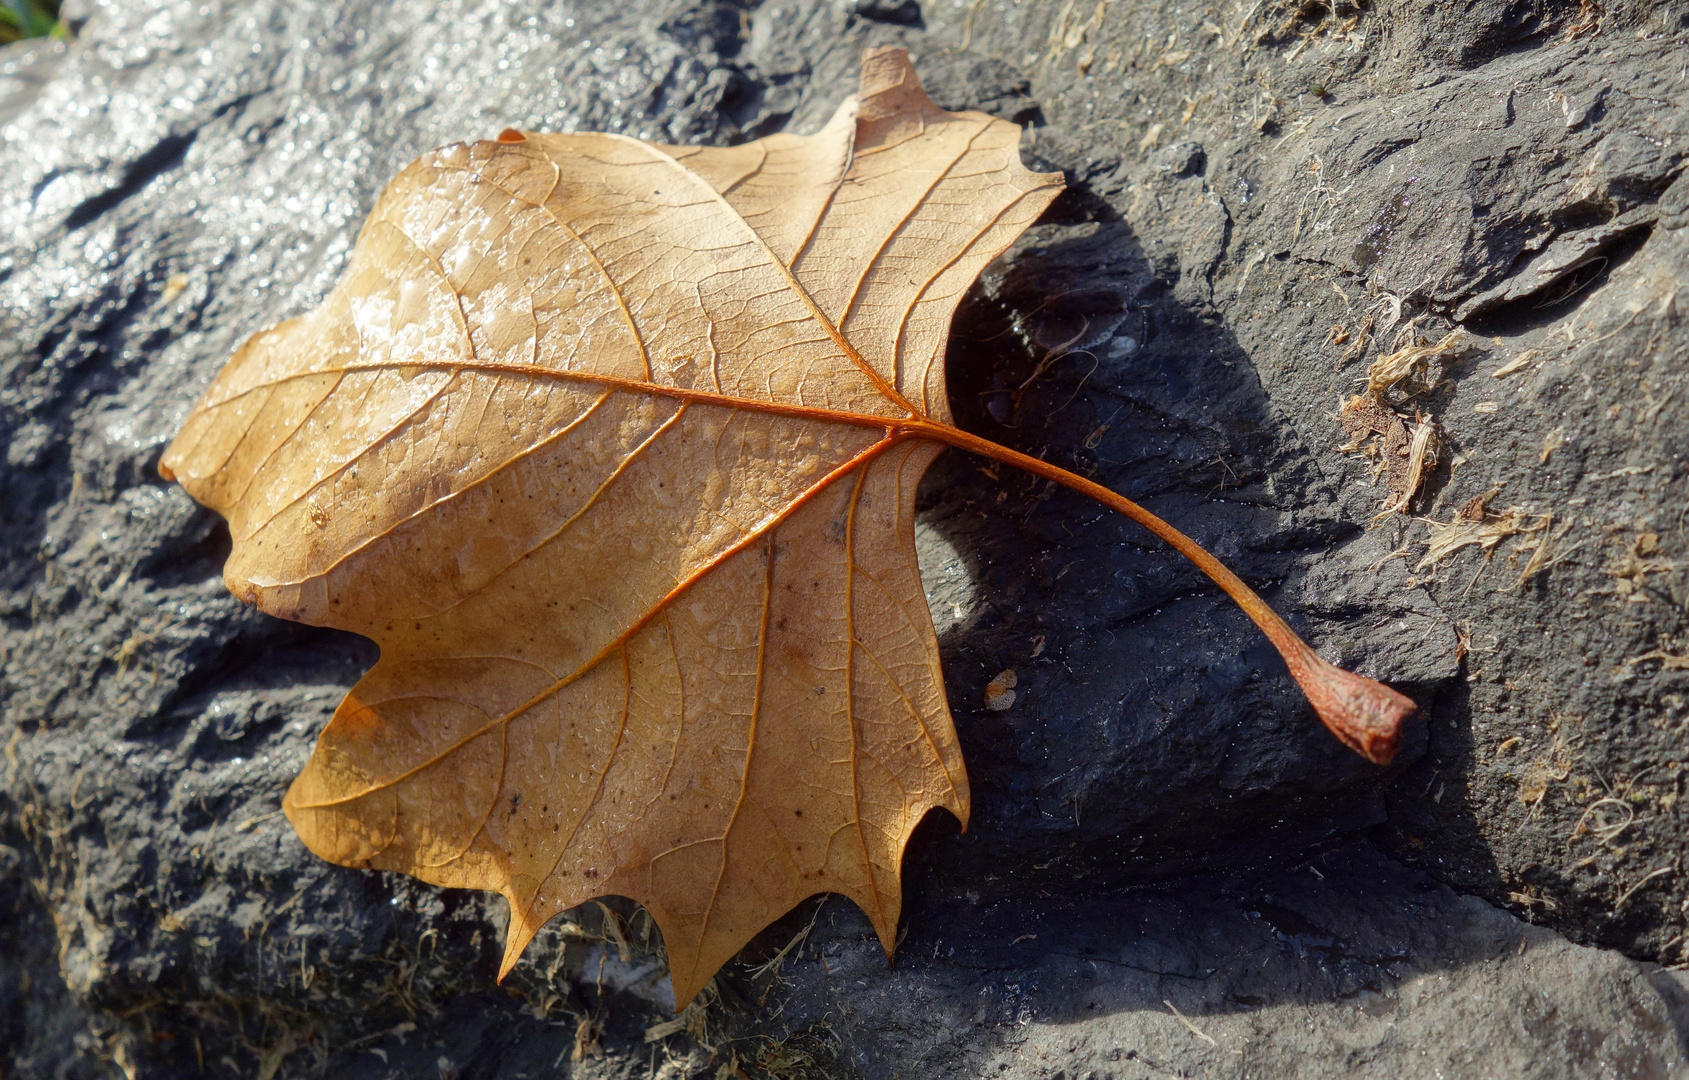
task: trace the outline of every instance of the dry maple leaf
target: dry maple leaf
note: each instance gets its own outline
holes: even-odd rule
[[[1392,754],[1408,699],[1319,661],[1236,577],[1169,526],[1105,488],[952,427],[941,364],[952,313],[977,273],[1045,209],[1062,182],[1020,164],[1018,126],[977,113],[948,114],[927,99],[901,49],[865,55],[861,89],[816,136],[776,135],[734,148],[664,147],[617,135],[520,133],[439,149],[405,169],[376,202],[343,279],[317,310],[253,336],[199,399],[161,468],[229,521],[234,545],[224,575],[234,594],[272,614],[370,636],[382,658],[344,699],[283,806],[310,849],[338,864],[399,870],[440,885],[499,890],[511,904],[502,976],[552,915],[606,893],[639,900],[661,927],[679,1005],[763,927],[814,893],[843,892],[866,911],[890,953],[900,910],[900,859],[915,824],[936,806],[966,822],[970,801],[912,541],[916,483],[946,443],[979,452],[1080,489],[1146,524],[1213,575],[1270,634],[1329,727],[1375,761]]]

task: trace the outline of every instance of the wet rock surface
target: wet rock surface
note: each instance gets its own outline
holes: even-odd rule
[[[9,1076],[732,1075],[1325,1076],[1389,1067],[1404,1075],[1686,1076],[1684,758],[1689,721],[1683,271],[1689,264],[1689,115],[1682,72],[1689,9],[1554,3],[1212,7],[976,3],[640,3],[623,4],[67,4],[79,40],[0,49],[0,679],[6,786],[0,805],[1,992]],[[367,641],[257,616],[221,588],[227,531],[154,471],[163,444],[231,349],[258,326],[305,310],[331,287],[376,191],[424,149],[506,127],[613,130],[684,144],[815,128],[852,88],[862,47],[907,44],[936,101],[1029,123],[1027,159],[1067,173],[1073,189],[976,288],[957,319],[949,365],[954,410],[964,427],[1090,475],[1158,511],[1230,563],[1332,659],[1400,685],[1428,707],[1394,768],[1374,770],[1325,736],[1259,635],[1196,572],[1137,531],[1063,491],[948,453],[925,484],[919,545],[976,802],[970,832],[930,819],[909,855],[906,938],[893,969],[845,901],[806,905],[759,938],[699,1007],[670,1027],[659,949],[643,916],[614,901],[552,926],[503,988],[494,986],[503,901],[317,862],[277,813],[280,795],[344,691],[375,658]],[[1384,355],[1445,341],[1383,396],[1405,431],[1434,424],[1436,456],[1399,512],[1384,438],[1358,446],[1338,412]],[[1019,675],[1012,709],[984,708],[986,682],[1008,667]]]

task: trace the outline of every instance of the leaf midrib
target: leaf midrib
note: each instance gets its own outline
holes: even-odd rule
[[[537,377],[551,377],[607,387],[606,392],[561,430],[512,456],[510,460],[472,483],[433,502],[359,543],[322,569],[295,580],[268,582],[268,586],[297,585],[328,573],[417,516],[463,495],[515,462],[566,435],[618,391],[634,396],[645,395],[677,399],[682,403],[673,420],[691,404],[711,405],[735,412],[756,412],[814,421],[862,427],[881,427],[889,433],[918,426],[915,422],[854,412],[785,405],[614,377],[532,365],[518,365],[456,360],[414,363],[393,362],[314,369],[253,386],[219,403],[219,408],[252,393],[270,389],[293,380],[330,374],[342,377],[352,373],[406,368],[444,370],[456,375],[466,370],[500,374],[512,373]],[[263,524],[268,528],[279,513],[304,499],[325,480],[346,470],[367,454],[367,450],[280,506]],[[424,404],[436,400],[452,383],[450,379],[427,398]],[[403,426],[401,422],[383,436],[383,441]],[[943,427],[928,420],[925,425]]]

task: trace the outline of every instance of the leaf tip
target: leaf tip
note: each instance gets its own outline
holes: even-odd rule
[[[886,46],[863,51],[860,68],[859,117],[864,120],[885,119],[905,113],[935,113],[941,111],[926,93],[905,48],[897,46]]]
[[[713,977],[699,978],[696,964],[684,972],[675,969],[672,955],[670,961],[670,982],[673,995],[675,1015],[681,1015]]]
[[[523,912],[516,897],[507,893],[506,897],[511,913],[507,927],[505,949],[495,981],[499,985],[514,968],[539,929],[539,925],[535,925],[530,917],[531,913]]]

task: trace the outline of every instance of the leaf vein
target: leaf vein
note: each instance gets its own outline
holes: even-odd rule
[[[318,802],[296,804],[302,809],[317,809],[346,804],[388,788],[403,781],[453,753],[496,725],[509,723],[581,678],[625,644],[659,614],[664,613],[679,596],[730,558],[771,534],[774,529],[814,497],[842,477],[908,437],[899,435],[889,436],[867,447],[800,494],[782,513],[722,552],[679,583],[666,595],[591,658],[522,704],[429,758],[391,779],[373,784],[357,792]]]

